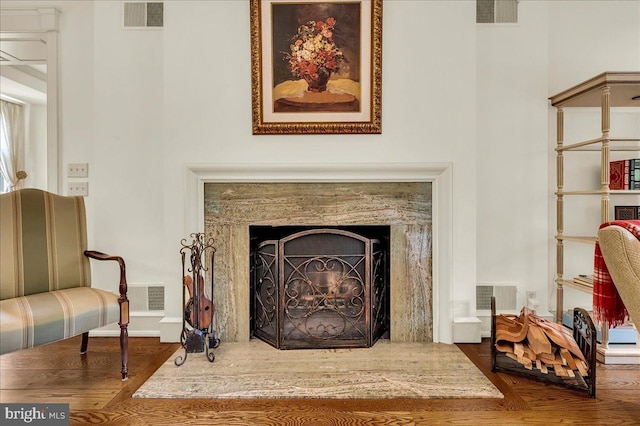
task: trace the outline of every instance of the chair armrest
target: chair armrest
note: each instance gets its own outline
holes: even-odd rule
[[[108,260],[117,261],[120,268],[120,281],[119,288],[120,296],[118,300],[120,308],[120,318],[119,322],[120,330],[120,341],[122,368],[121,372],[123,381],[128,379],[128,338],[129,310],[129,301],[127,297],[127,292],[126,269],[124,259],[119,256],[113,256],[97,251],[84,251],[84,255],[90,258],[102,261]],[[83,342],[83,348],[86,349],[86,343]]]
[[[119,256],[112,256],[101,252],[88,250],[83,253],[87,257],[102,261],[110,260],[118,262],[120,270],[120,277],[119,292],[121,297],[126,298],[128,287],[126,279],[126,266],[123,258]]]

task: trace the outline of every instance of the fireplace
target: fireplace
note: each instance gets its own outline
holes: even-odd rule
[[[330,228],[324,227],[259,227],[251,226],[250,231],[252,259],[251,290],[253,304],[251,310],[253,335],[279,349],[317,348],[371,347],[389,328],[389,268],[388,264],[389,228],[382,226]]]
[[[391,341],[408,342],[433,342],[433,317],[432,235],[432,182],[208,182],[203,185],[204,228],[207,238],[213,238],[216,246],[215,273],[216,330],[221,341],[247,341],[251,338],[250,245],[250,227],[255,226],[277,227],[286,226],[325,227],[374,226],[385,226],[389,228],[389,332]]]
[[[199,163],[185,165],[185,207],[182,211],[186,234],[196,229],[215,239],[217,249],[214,292],[217,305],[216,329],[222,341],[235,342],[248,342],[250,338],[250,289],[248,285],[250,272],[249,259],[242,253],[249,253],[249,225],[253,224],[277,226],[291,224],[317,225],[330,223],[347,225],[385,223],[391,227],[390,272],[390,340],[400,342],[452,342],[453,307],[466,301],[466,296],[456,302],[453,298],[454,279],[452,273],[461,263],[460,254],[465,253],[464,244],[453,246],[456,235],[453,229],[453,196],[452,165],[448,163],[331,163],[281,163]],[[303,185],[325,185],[334,185],[334,193],[340,202],[334,204],[342,210],[325,215],[320,212],[298,214],[289,207],[309,197]],[[182,308],[170,306],[161,324],[161,340],[170,342],[180,331]],[[397,190],[389,189],[388,205],[376,196],[378,209],[366,211],[367,204],[372,197],[369,191],[363,191],[362,187],[382,188],[397,185]],[[274,189],[264,193],[259,190],[253,199],[242,195],[243,187],[255,184]],[[288,194],[275,188],[301,184],[297,191]],[[290,196],[293,202],[282,207],[277,202]],[[322,197],[312,197],[311,203],[318,204]],[[345,192],[352,194],[349,201],[344,202]]]

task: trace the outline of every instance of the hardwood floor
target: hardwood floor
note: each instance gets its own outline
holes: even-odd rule
[[[80,339],[76,338],[33,349],[7,354],[0,357],[0,402],[62,402],[70,404],[71,424],[166,425],[424,425],[451,424],[478,425],[510,425],[525,424],[640,425],[640,366],[615,366],[598,364],[597,370],[597,398],[591,399],[584,393],[504,373],[492,374],[489,343],[458,345],[465,353],[487,376],[506,397],[501,400],[484,399],[398,400],[273,400],[132,399],[132,394],[180,345],[160,343],[158,338],[130,338],[129,380],[123,383],[119,378],[119,346],[116,338],[94,338],[89,340],[89,351],[85,356],[79,355]]]

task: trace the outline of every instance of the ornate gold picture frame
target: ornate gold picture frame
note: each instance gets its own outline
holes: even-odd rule
[[[381,134],[382,28],[382,0],[334,0],[312,1],[270,0],[250,0],[252,79],[252,112],[253,134]]]

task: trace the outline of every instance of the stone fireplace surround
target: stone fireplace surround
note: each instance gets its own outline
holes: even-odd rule
[[[204,233],[204,183],[280,183],[305,182],[322,183],[355,182],[363,183],[388,182],[431,182],[433,203],[432,220],[433,231],[432,240],[433,287],[432,292],[432,338],[433,342],[452,343],[452,333],[453,315],[451,307],[452,303],[452,266],[451,243],[453,231],[451,218],[452,174],[450,163],[360,163],[304,164],[187,164],[185,168],[185,207],[185,224],[185,231],[187,235],[195,230]],[[250,334],[242,329],[235,340],[239,341],[248,340]],[[171,324],[175,321],[166,317],[161,323],[161,328],[172,328]]]

